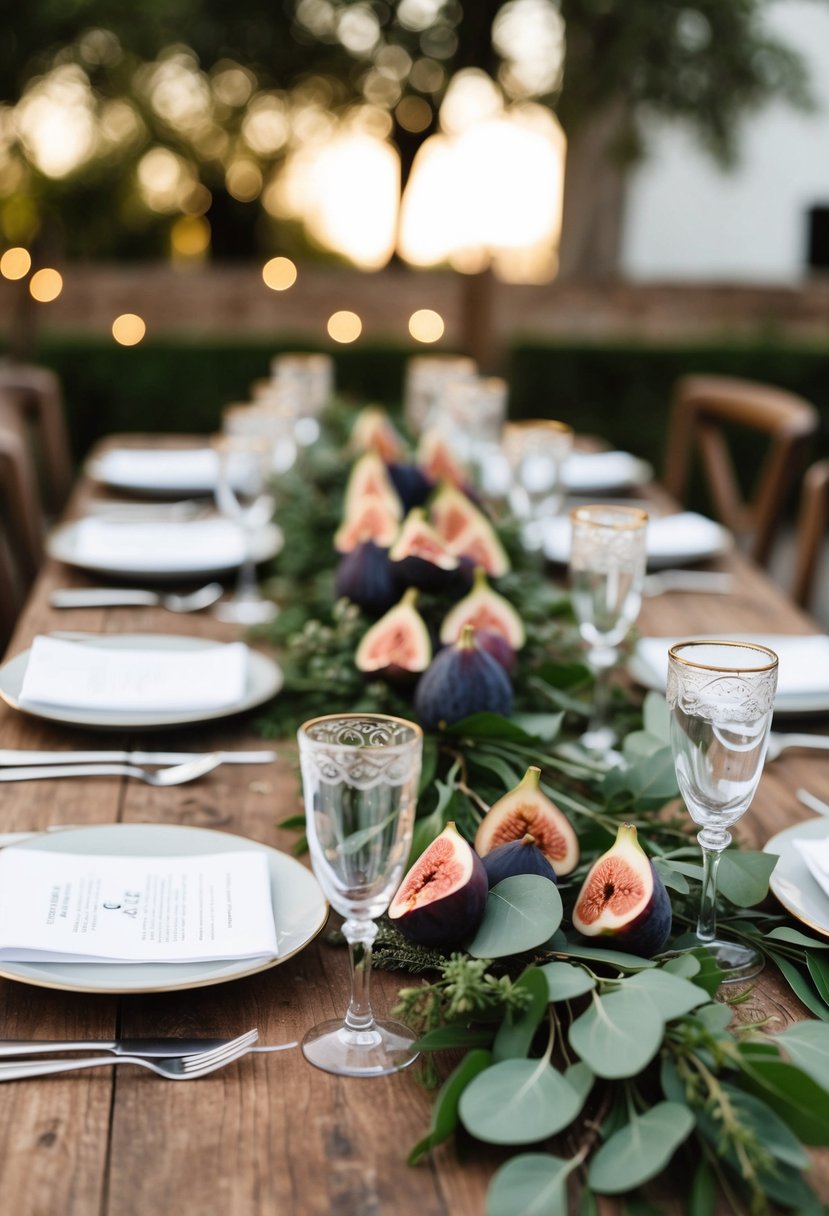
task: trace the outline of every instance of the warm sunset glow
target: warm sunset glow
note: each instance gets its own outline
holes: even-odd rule
[[[362,331],[362,322],[358,315],[348,310],[342,310],[331,315],[327,324],[327,332],[334,341],[345,344],[355,341]]]
[[[433,310],[427,309],[420,309],[411,315],[408,326],[410,335],[417,341],[428,344],[438,341],[444,334],[445,327],[443,319],[440,314]]]
[[[29,287],[30,293],[35,300],[42,303],[52,302],[61,294],[63,287],[63,279],[58,271],[52,268],[44,268],[35,272],[30,281]]]
[[[283,291],[288,289],[297,281],[297,268],[293,261],[285,257],[274,257],[265,264],[262,271],[263,282],[273,291]]]
[[[127,313],[119,315],[112,323],[112,335],[116,342],[124,346],[132,346],[141,342],[146,332],[146,326],[144,320],[136,314]]]
[[[31,267],[31,257],[28,251],[22,247],[14,247],[5,251],[0,260],[0,274],[8,280],[18,280],[24,278],[28,273]]]

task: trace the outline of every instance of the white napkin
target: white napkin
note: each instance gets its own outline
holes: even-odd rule
[[[698,560],[722,552],[728,543],[728,533],[716,522],[694,512],[684,512],[649,520],[646,535],[646,551],[649,564],[660,565]],[[565,565],[570,557],[571,535],[570,519],[565,516],[556,516],[542,521],[544,552],[548,559]]]
[[[799,851],[812,875],[827,895],[829,895],[829,833],[825,838],[816,840],[793,840],[794,846]]]
[[[767,645],[779,655],[777,700],[808,694],[829,693],[829,635],[762,635],[748,634],[734,635],[727,632],[716,636],[722,640],[739,640]],[[638,640],[634,649],[637,666],[643,666],[651,678],[651,686],[664,688],[667,680],[668,650],[675,642],[686,639],[676,637],[664,638],[647,637]]]
[[[241,563],[245,554],[245,538],[242,529],[230,520],[214,518],[181,523],[166,521],[127,522],[93,518],[85,518],[78,522],[75,534],[74,560],[79,564],[108,565],[119,571],[179,571],[219,569]]]
[[[144,449],[110,449],[102,455],[97,463],[98,476],[111,484],[140,489],[167,491],[174,490],[187,493],[212,492],[216,482],[218,469],[218,455],[210,448],[144,450]]]
[[[19,701],[21,705],[48,705],[88,710],[137,712],[206,710],[221,709],[239,702],[245,692],[248,650],[243,643],[220,644],[190,649],[118,649],[39,636],[34,639],[24,675]]]
[[[567,490],[575,494],[593,490],[618,488],[642,483],[650,478],[652,471],[646,463],[628,452],[612,451],[594,453],[577,451],[570,454],[563,465],[562,479]]]

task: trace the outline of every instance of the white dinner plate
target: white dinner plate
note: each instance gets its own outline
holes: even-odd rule
[[[576,451],[569,455],[562,468],[562,480],[568,493],[581,495],[611,493],[623,491],[646,484],[653,479],[653,469],[649,463],[627,452],[619,451],[597,452],[584,452]]]
[[[4,663],[0,669],[0,697],[15,709],[46,720],[102,729],[151,729],[204,722],[246,711],[267,701],[279,691],[283,682],[282,670],[272,658],[248,647],[246,688],[239,701],[218,709],[178,711],[99,711],[69,707],[20,705],[19,698],[31,650],[26,650]],[[197,649],[221,644],[205,638],[173,635],[143,634],[108,634],[77,638],[79,644],[134,650]]]
[[[231,573],[238,568],[240,561],[227,559],[218,562],[198,553],[189,553],[183,547],[174,569],[167,560],[161,560],[149,549],[145,555],[131,554],[129,559],[119,563],[117,559],[107,560],[84,557],[79,541],[79,531],[82,521],[76,520],[59,526],[47,537],[46,548],[50,556],[69,565],[97,574],[112,578],[129,580],[175,582],[216,578]],[[257,532],[252,541],[253,557],[257,564],[270,560],[281,551],[284,541],[283,533],[276,524],[268,524]],[[189,525],[175,524],[179,530]]]
[[[795,846],[795,840],[815,840],[824,838],[829,835],[829,818],[819,817],[792,826],[776,834],[764,846],[764,852],[778,855],[779,859],[770,877],[769,884],[771,890],[783,906],[791,915],[822,936],[829,937],[829,899],[809,870],[805,860]]]
[[[107,963],[0,963],[0,976],[42,987],[80,992],[121,994],[173,991],[206,986],[248,976],[283,963],[307,945],[323,927],[328,913],[327,903],[312,873],[291,856],[246,838],[201,828],[161,824],[110,824],[48,832],[8,848],[23,847],[57,853],[170,856],[258,850],[265,854],[268,864],[278,948],[277,958],[202,961],[182,964],[160,963],[125,964]]]
[[[829,713],[829,638],[824,635],[763,635],[725,631],[717,635],[706,634],[694,635],[701,640],[734,640],[769,646],[780,658],[779,684],[774,704],[775,715],[799,715]],[[684,637],[646,638],[638,641],[628,662],[628,670],[635,680],[646,688],[665,693],[668,661],[667,654],[671,646],[677,642],[691,638],[691,634]],[[794,666],[795,660],[800,668],[806,668],[814,672],[816,679],[814,686],[800,689],[795,686],[787,686],[786,671]]]
[[[733,542],[730,532],[717,522],[694,512],[681,512],[676,514],[654,518],[647,525],[646,543],[647,563],[649,568],[658,569],[694,563],[718,557],[728,552]],[[543,546],[545,555],[550,561],[560,564],[567,564],[570,556],[571,538],[571,525],[568,516],[557,516],[544,521]]]
[[[177,449],[112,448],[98,456],[91,457],[84,466],[84,471],[89,478],[114,490],[146,497],[213,496],[218,464],[216,454],[203,446]]]

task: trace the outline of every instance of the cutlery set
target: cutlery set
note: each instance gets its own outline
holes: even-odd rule
[[[135,778],[153,786],[168,787],[193,781],[225,763],[255,764],[273,762],[277,753],[268,750],[247,752],[213,752],[200,755],[180,752],[105,751],[85,752],[43,752],[0,749],[0,782],[5,782],[70,777],[123,776]],[[147,765],[163,767],[151,769]]]

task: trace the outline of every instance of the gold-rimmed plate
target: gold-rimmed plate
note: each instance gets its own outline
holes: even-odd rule
[[[763,851],[779,857],[769,881],[770,889],[782,905],[795,919],[822,936],[829,938],[829,898],[811,873],[795,842],[824,839],[829,835],[829,818],[820,817],[799,823],[779,832],[766,843]]]

